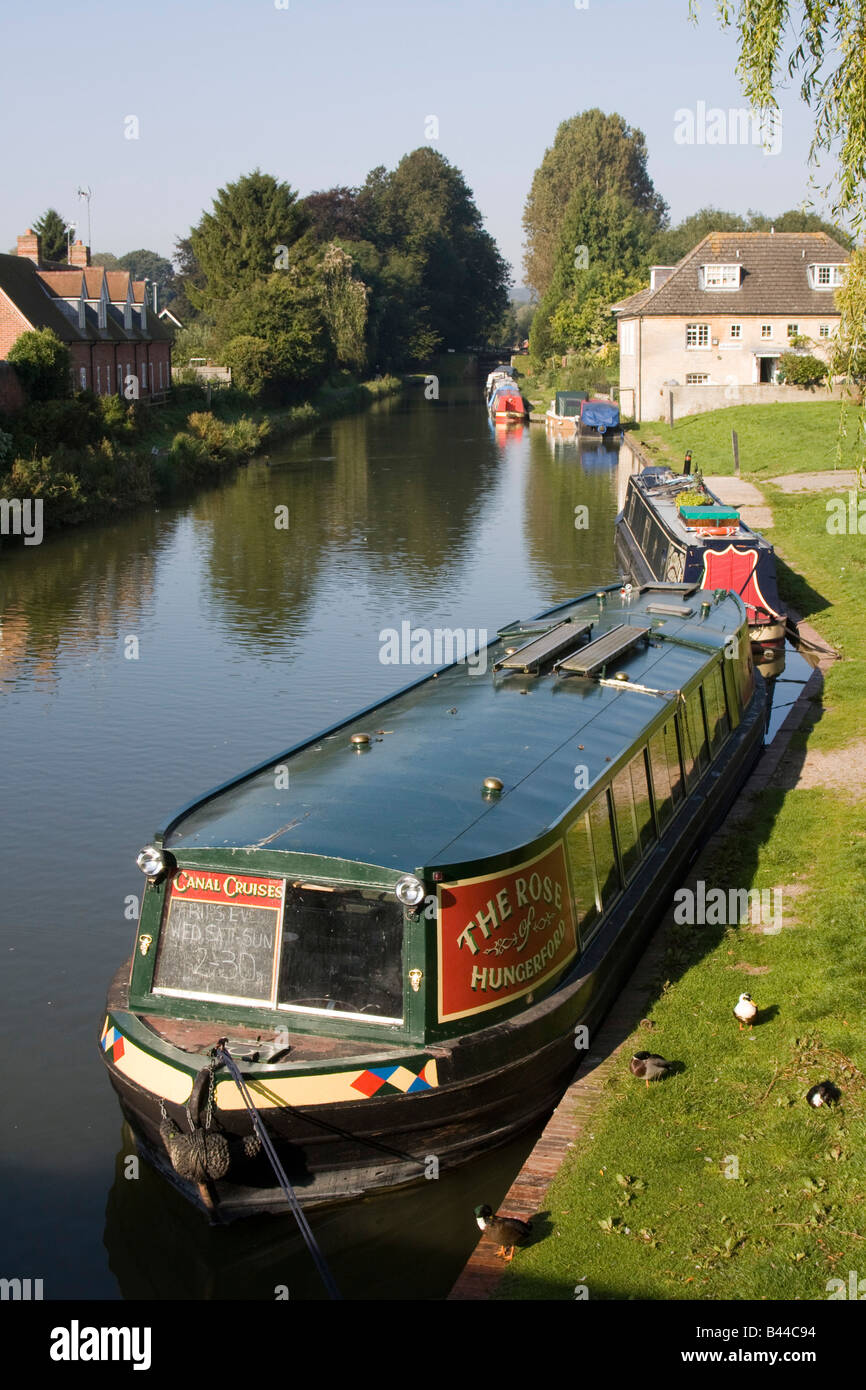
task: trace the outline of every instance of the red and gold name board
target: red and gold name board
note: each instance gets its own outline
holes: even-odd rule
[[[232,902],[244,900],[269,899],[272,903],[282,901],[284,880],[202,870],[180,869],[175,875],[171,883],[171,897],[182,897],[212,902]]]
[[[535,990],[562,970],[577,954],[577,939],[562,842],[557,843],[548,851],[505,873],[464,880],[439,888],[438,937],[439,1022],[446,1022],[479,1013]]]

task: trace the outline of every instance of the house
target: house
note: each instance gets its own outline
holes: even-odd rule
[[[791,340],[809,339],[806,351],[825,360],[840,319],[833,292],[842,283],[849,253],[825,233],[776,233],[771,231],[710,233],[675,266],[652,266],[649,287],[611,306],[617,319],[620,356],[620,406],[623,415],[640,421],[666,418],[670,393],[673,388],[694,387],[679,413],[689,413],[772,395],[781,355],[791,350]]]
[[[99,395],[120,394],[129,399],[150,399],[171,387],[171,331],[158,317],[155,292],[149,298],[147,282],[133,280],[129,272],[90,265],[90,249],[77,240],[71,247],[67,265],[43,261],[39,236],[30,230],[17,238],[17,255],[0,255],[0,359],[4,359],[20,334],[49,327],[69,347],[72,390],[90,390]]]

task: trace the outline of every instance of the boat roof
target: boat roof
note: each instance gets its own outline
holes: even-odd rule
[[[697,482],[694,476],[676,474],[669,469],[653,465],[630,477],[629,482],[636,486],[659,516],[668,531],[678,540],[687,545],[702,546],[706,539],[687,527],[676,505],[676,500],[681,492],[693,488]],[[727,543],[745,542],[760,549],[773,550],[770,542],[760,533],[755,531],[738,518],[737,529],[724,538]],[[719,508],[726,506],[704,483],[703,488]]]
[[[541,836],[587,793],[574,790],[576,764],[585,764],[590,788],[630,751],[725,642],[745,621],[745,609],[735,594],[698,591],[697,586],[657,584],[627,594],[616,586],[575,599],[520,627],[512,625],[483,651],[486,669],[472,656],[429,675],[394,696],[208,794],[175,817],[166,830],[163,843],[182,859],[184,850],[264,849],[350,861],[400,871],[430,869],[513,853]],[[637,641],[606,673],[627,672],[630,681],[665,692],[662,698],[578,675],[556,674],[549,663],[536,674],[493,670],[496,662],[568,618],[580,626],[592,621],[592,642],[620,626],[652,632],[652,642]],[[486,777],[500,778],[504,789],[494,800],[484,799],[483,782]],[[350,736],[361,731],[370,735],[369,751],[354,752]],[[278,790],[275,768],[288,765],[288,789]],[[701,602],[712,604],[709,615],[702,614]]]

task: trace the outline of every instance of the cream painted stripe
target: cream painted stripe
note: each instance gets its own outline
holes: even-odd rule
[[[192,1091],[193,1079],[190,1075],[152,1056],[135,1045],[123,1034],[124,1054],[115,1064],[117,1070],[130,1079],[153,1093],[177,1104],[186,1104]]]
[[[276,1108],[283,1104],[297,1105],[324,1104],[350,1100],[367,1100],[365,1093],[352,1086],[352,1082],[362,1075],[362,1070],[341,1073],[255,1080],[248,1076],[244,1078],[260,1109]],[[245,1109],[245,1105],[234,1080],[228,1079],[217,1082],[215,1097],[217,1107],[226,1111]],[[433,1089],[439,1084],[435,1060],[431,1059],[425,1066],[427,1074],[423,1077]],[[411,1073],[413,1082],[417,1073]],[[402,1077],[395,1083],[401,1085]]]

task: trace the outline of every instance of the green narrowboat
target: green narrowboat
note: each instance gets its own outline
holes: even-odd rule
[[[227,1042],[301,1204],[310,1207],[428,1178],[509,1140],[551,1110],[567,1085],[591,1031],[607,1009],[709,828],[731,803],[762,747],[765,694],[753,668],[745,610],[737,595],[681,583],[604,588],[500,631],[495,641],[190,803],[138,858],[147,880],[132,958],[111,984],[100,1042],[102,1056],[142,1151],[193,1200],[230,1217],[285,1209],[285,1198],[252,1138],[252,1118],[216,1043]],[[218,1163],[197,1171],[183,1154],[208,1134],[220,1136]]]

